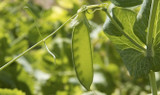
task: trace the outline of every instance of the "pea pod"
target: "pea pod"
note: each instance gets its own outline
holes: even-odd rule
[[[79,21],[77,25],[75,26],[74,27],[72,35],[72,48],[73,60],[75,68],[76,74],[78,78],[78,79],[83,86],[88,90],[90,90],[90,85],[92,84],[93,78],[93,67],[92,56],[91,43],[89,35],[90,29],[89,24],[86,18],[84,13],[79,13],[78,17],[79,19]]]

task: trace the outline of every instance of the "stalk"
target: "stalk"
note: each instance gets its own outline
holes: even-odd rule
[[[151,87],[152,95],[158,95],[157,92],[157,88],[155,76],[155,73],[151,70],[149,74],[150,83]]]

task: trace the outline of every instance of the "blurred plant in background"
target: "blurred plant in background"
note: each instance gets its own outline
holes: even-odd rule
[[[148,77],[141,79],[132,79],[124,66],[122,61],[120,57],[116,51],[113,45],[109,40],[104,34],[102,30],[102,26],[106,18],[106,14],[102,11],[98,11],[94,14],[86,14],[91,21],[92,28],[93,30],[91,34],[93,54],[94,64],[94,79],[92,87],[91,87],[94,91],[92,92],[85,92],[84,88],[80,85],[76,77],[72,60],[71,46],[71,42],[72,28],[69,23],[65,25],[62,29],[53,36],[46,41],[48,47],[56,56],[56,65],[53,58],[47,51],[44,45],[42,44],[32,50],[16,61],[11,65],[5,69],[0,72],[0,95],[3,95],[5,89],[12,90],[17,89],[27,94],[25,95],[91,95],[95,91],[99,95],[145,95],[146,93],[150,93],[150,89],[148,81]],[[101,2],[97,0],[31,0],[0,0],[0,66],[2,66],[13,58],[33,45],[37,42],[51,33],[55,30],[68,19],[77,12],[78,9],[83,5],[97,4]],[[35,14],[31,14],[24,9],[27,5]],[[37,25],[41,33],[42,37],[41,37],[38,32],[36,27]],[[140,6],[133,9],[136,12],[138,12]],[[102,1],[110,4],[110,1],[104,0]],[[158,78],[158,84],[160,84],[159,76]],[[157,72],[157,77],[159,74]]]

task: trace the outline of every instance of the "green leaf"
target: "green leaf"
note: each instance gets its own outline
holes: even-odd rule
[[[1,38],[0,39],[0,64],[1,62],[0,66],[3,66],[5,62],[5,57],[8,53],[7,50],[9,47],[8,41],[6,40],[8,40],[7,37],[3,37]]]
[[[154,41],[154,46],[158,46],[159,48],[160,44],[160,37],[159,39],[160,35],[160,2],[159,2],[157,10],[156,19],[156,20],[154,24],[154,32],[153,30],[154,34],[154,37],[152,38],[156,39]]]
[[[34,91],[34,81],[33,76],[28,73],[31,73],[26,71],[30,71],[28,67],[27,63],[24,62],[24,64],[22,61],[25,61],[25,59],[21,58],[23,59],[18,59],[20,60],[18,61],[22,60],[21,61],[21,64],[23,64],[24,67],[21,66],[23,65],[18,64],[20,63],[16,62],[2,71],[0,73],[0,88],[16,88],[20,90],[24,90],[22,91],[24,92],[28,95],[32,95]],[[27,78],[27,82],[26,80]]]
[[[154,47],[155,52],[154,50],[155,54],[154,52],[154,57],[152,57],[152,63],[151,61],[152,66],[152,70],[156,72],[159,71],[160,71],[160,62],[159,64],[160,60],[160,49],[156,47],[155,49]]]
[[[113,8],[112,11],[114,17],[115,15],[114,19],[115,18],[120,22],[122,22],[119,25],[121,24],[123,28],[122,28],[124,33],[128,35],[131,38],[137,43],[141,46],[143,47],[145,46],[136,36],[133,31],[133,26],[135,22],[136,18],[136,13],[132,11],[127,9],[117,8]],[[110,27],[115,27],[113,28],[106,29],[108,28],[108,26],[107,24],[111,23],[107,21],[109,20],[106,20],[106,21],[103,27],[104,27],[104,31],[106,34],[111,40],[114,44],[116,44],[118,50],[120,50],[120,51],[125,49],[128,48],[133,48],[141,51],[141,49],[140,49],[128,40],[124,35],[120,36],[116,36],[119,35],[115,33],[117,32],[113,32],[112,35],[108,34],[110,32],[115,31],[115,28],[116,28],[113,24],[109,26]],[[118,30],[117,28],[116,30]],[[119,30],[118,32],[120,32]]]
[[[137,16],[136,22],[135,22],[134,26],[133,30],[134,28],[134,32],[137,37],[144,43],[146,43],[146,38],[147,30],[146,32],[148,25],[149,18],[150,12],[150,11],[152,0],[144,0],[144,1],[140,10]]]
[[[124,63],[129,71],[131,75],[131,76],[138,77],[143,77],[147,76],[151,68],[151,64],[149,58],[147,58],[145,52],[140,52],[134,49],[130,48],[131,49],[127,49],[123,50],[120,54]]]
[[[20,53],[24,51],[28,48],[28,42],[25,40],[23,40],[13,45],[12,44],[12,48],[8,51],[11,53],[15,53],[14,54]]]
[[[110,35],[121,36],[122,36],[122,33],[117,29],[109,18],[108,17],[105,23],[104,24],[104,28],[103,26],[104,32],[105,32]],[[123,27],[121,23],[117,20],[114,14],[113,13],[113,18],[119,25],[119,27],[120,25],[123,30]]]
[[[134,6],[139,5],[141,4],[143,0],[110,0],[111,2],[117,6],[124,7],[130,7]]]
[[[122,60],[119,54],[116,50],[114,46],[111,42],[112,41],[108,40],[105,47],[106,52],[109,62],[109,63],[113,63],[118,65],[119,66],[123,65],[122,64]]]
[[[149,63],[149,60],[145,60],[147,59],[145,55],[145,51],[141,49],[140,49],[136,46],[124,35],[120,36],[112,35],[107,34],[106,30],[105,32],[106,34],[112,42],[116,45],[116,47],[120,54],[124,63],[132,76],[135,77],[141,77],[147,75],[151,67]],[[112,11],[113,14],[120,23],[121,21],[121,23],[123,27],[123,32],[126,34],[138,44],[143,47],[145,46],[136,36],[133,31],[133,27],[136,20],[136,18],[137,14],[130,10],[126,9],[118,8],[114,8]],[[113,31],[112,28],[111,31]],[[105,23],[104,25],[106,25]]]
[[[153,39],[154,39],[153,43],[154,52],[154,56],[152,57],[150,57],[146,55],[146,51],[143,51],[137,48],[123,35],[121,36],[111,35],[107,34],[107,35],[116,46],[116,47],[119,51],[123,61],[130,73],[133,77],[142,77],[148,75],[149,71],[151,70],[155,71],[159,71],[160,69],[160,63],[159,65],[160,59],[160,48],[159,50],[160,44],[160,3],[159,1],[158,8],[156,14],[156,19],[154,23]],[[136,14],[133,12],[126,9],[114,8],[112,11],[114,15],[117,19],[122,24],[124,33],[125,33],[137,43],[143,47],[145,46],[144,43],[146,43],[146,30],[148,26],[148,22],[150,10],[151,2],[150,0],[149,1],[145,0],[143,4],[141,9],[136,20]],[[133,22],[136,21],[135,23]],[[134,25],[134,28],[133,27]],[[134,33],[133,31],[134,30]]]
[[[81,20],[78,21],[80,21],[78,25],[76,25],[73,31],[72,38],[72,45],[73,59],[74,63],[77,76],[81,84],[88,90],[90,90],[90,86],[93,80],[93,69],[92,54],[90,38],[89,34],[90,32],[89,26],[88,26],[89,24],[87,20],[86,19],[85,15],[82,13],[79,14],[79,15]]]
[[[27,95],[25,93],[19,90],[15,89],[0,89],[0,95]]]
[[[40,13],[39,15],[40,9],[38,7],[33,5],[33,4],[29,2],[29,3],[26,4],[27,8],[26,6],[25,8],[28,14],[34,18],[34,19],[39,18],[40,18]]]

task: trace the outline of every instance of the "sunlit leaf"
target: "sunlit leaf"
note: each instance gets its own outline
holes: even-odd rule
[[[144,43],[146,43],[146,38],[148,23],[149,19],[150,11],[152,0],[144,0],[144,1],[140,10],[137,16],[137,18],[133,28],[135,35]]]
[[[133,27],[136,17],[136,13],[133,12],[133,11],[126,9],[119,8],[116,8],[112,9],[112,12],[116,19],[120,22],[121,22],[122,27],[124,28],[123,31],[131,38],[137,43],[143,47],[145,46],[136,36],[133,31]],[[118,36],[117,32],[121,32],[119,31],[113,32],[112,35],[108,34],[109,30],[110,32],[115,31],[115,29],[116,27],[112,24],[106,20],[106,21],[103,27],[104,27],[104,31],[114,44],[116,44],[118,50],[121,50],[119,51],[129,48],[133,48],[139,50],[139,48],[138,48],[123,35],[121,37],[120,35]],[[109,27],[114,27],[115,28],[110,28],[110,29],[111,30],[105,29]],[[106,24],[110,24],[110,25],[109,26]]]
[[[151,67],[148,60],[145,60],[148,58],[145,56],[145,52],[138,48],[129,40],[123,35],[122,36],[110,35],[106,33],[107,35],[110,39],[116,46],[116,47],[121,55],[123,61],[129,71],[132,76],[137,77],[141,77],[147,75]],[[135,22],[136,18],[136,13],[133,12],[129,10],[125,9],[118,8],[114,8],[112,11],[115,16],[121,23],[124,29],[123,28],[124,33],[125,33],[137,43],[143,47],[144,47],[144,45],[136,36],[133,31],[133,26]],[[139,60],[137,59],[140,58]],[[145,64],[143,63],[146,62]],[[104,25],[106,25],[105,23]],[[105,30],[104,32],[106,32]]]

